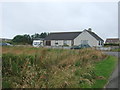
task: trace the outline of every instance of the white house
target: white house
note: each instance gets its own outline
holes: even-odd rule
[[[82,32],[64,32],[50,33],[44,40],[44,45],[47,46],[67,46],[65,45],[70,46],[79,45],[83,44],[87,44],[91,46],[92,47],[99,47],[103,46],[104,40],[99,37],[98,35],[91,31],[91,29],[87,30],[83,30]]]

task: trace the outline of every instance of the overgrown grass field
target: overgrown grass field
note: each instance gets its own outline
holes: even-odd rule
[[[117,60],[115,57],[105,55],[100,51],[99,51],[92,49],[69,50],[63,49],[53,49],[43,48],[23,47],[3,47],[2,50],[2,82],[3,88],[103,88],[106,83],[107,83],[108,79],[114,68],[116,64]]]

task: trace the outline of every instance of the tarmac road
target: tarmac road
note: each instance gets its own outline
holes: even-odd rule
[[[110,78],[108,84],[104,87],[107,88],[119,88],[120,90],[120,79],[119,81],[120,77],[120,52],[103,52],[109,55],[115,56],[118,57],[118,63]],[[118,70],[118,68],[119,68],[119,69]]]

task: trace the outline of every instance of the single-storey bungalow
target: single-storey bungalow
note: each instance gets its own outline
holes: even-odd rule
[[[44,45],[47,46],[72,46],[76,45],[87,44],[91,46],[92,47],[99,47],[103,46],[104,40],[99,37],[98,35],[91,31],[91,29],[85,30],[87,29],[83,30],[82,32],[64,32],[50,33],[44,40]]]

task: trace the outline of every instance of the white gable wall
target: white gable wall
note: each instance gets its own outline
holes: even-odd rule
[[[99,41],[97,40],[91,35],[86,31],[83,31],[81,34],[74,39],[74,45],[80,45],[81,44],[81,40],[88,40],[88,43],[91,47],[96,46],[100,46],[98,45]]]

